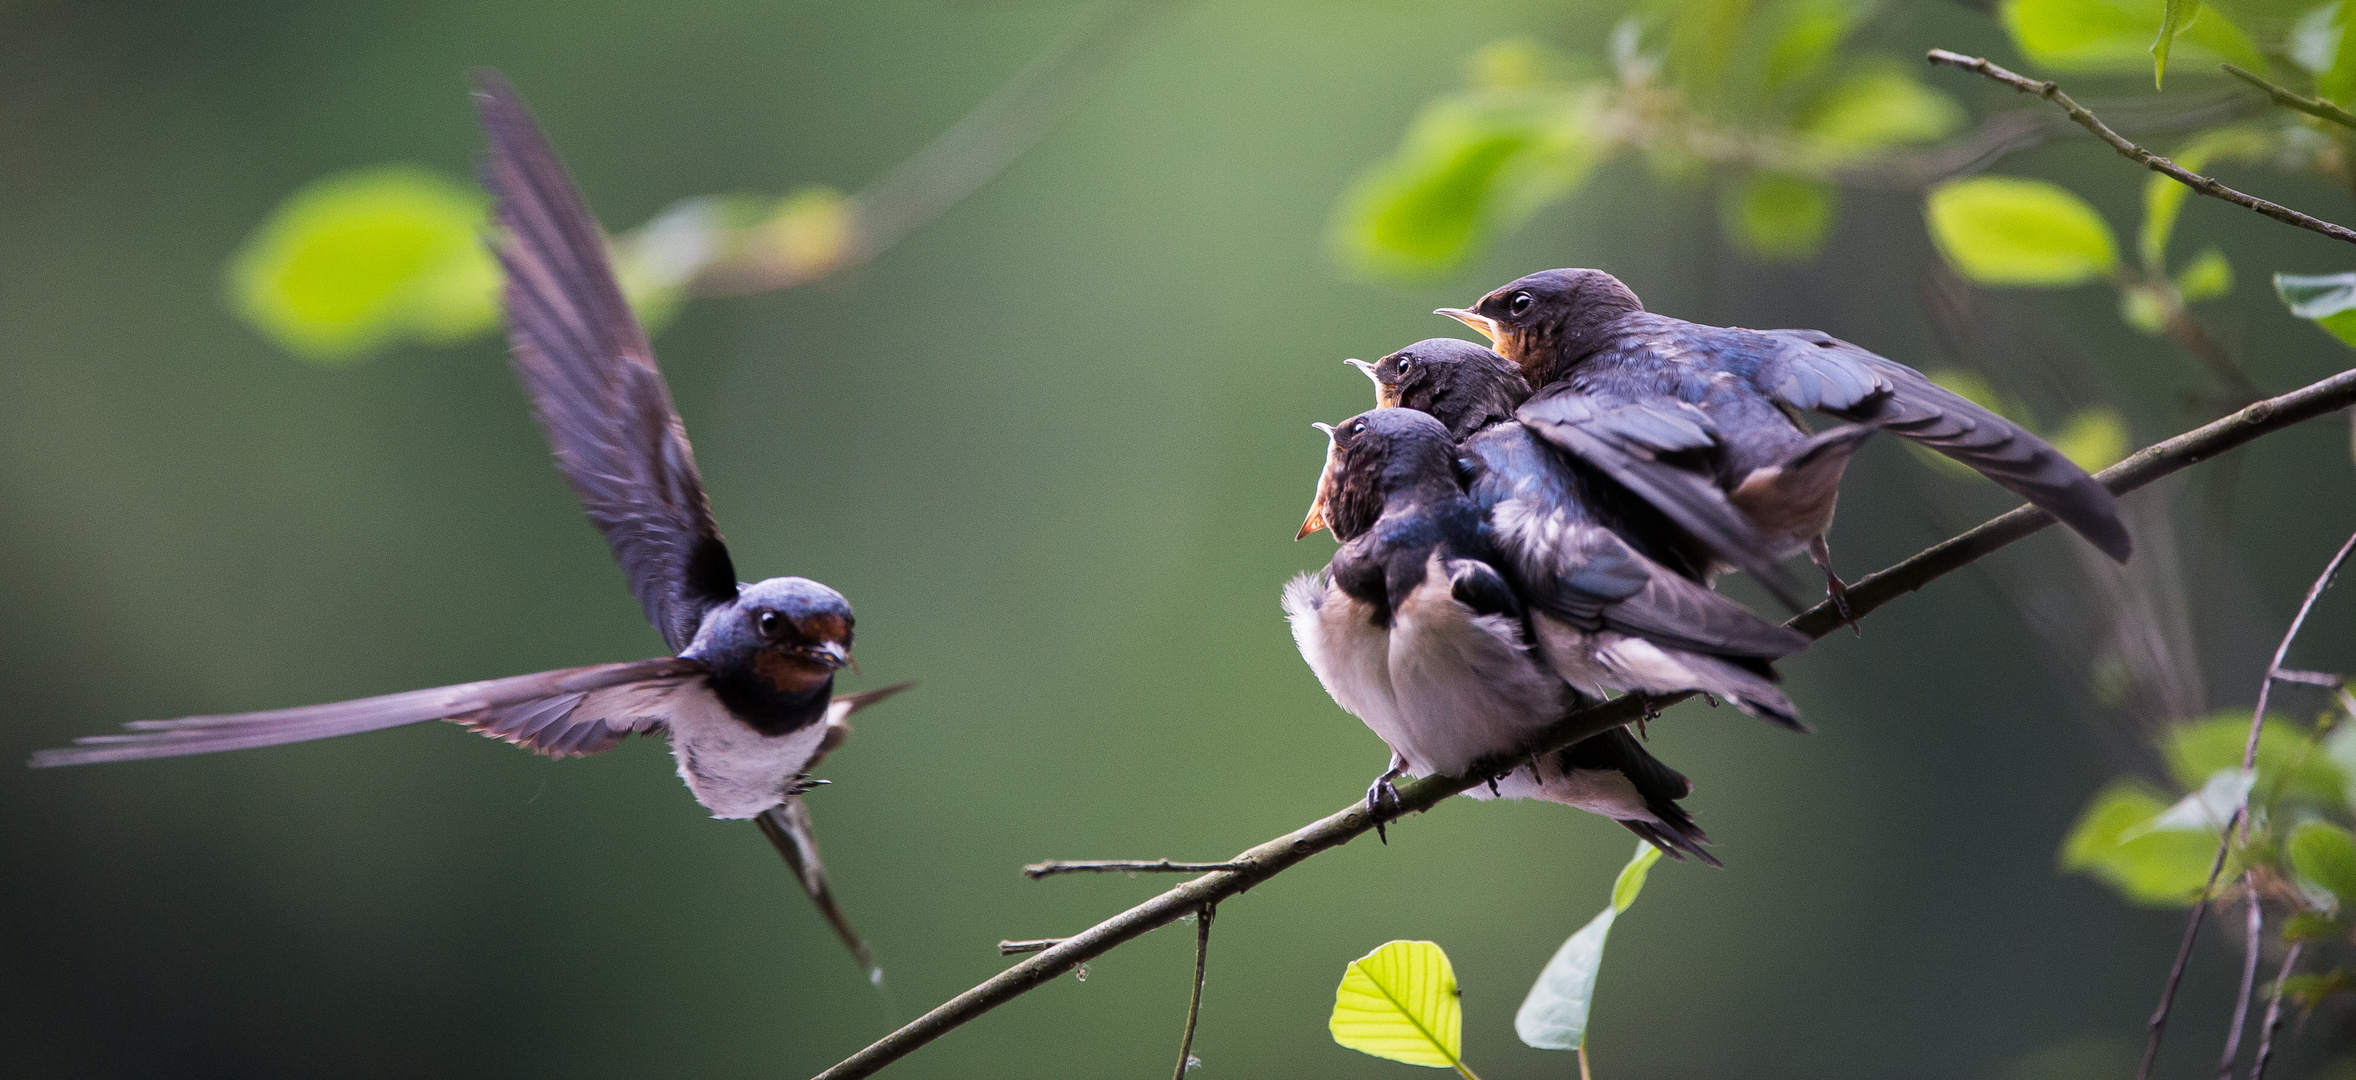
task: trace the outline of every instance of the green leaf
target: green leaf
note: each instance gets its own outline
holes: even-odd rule
[[[2122,320],[2135,330],[2148,336],[2158,336],[2166,331],[2169,314],[2169,305],[2164,286],[2139,282],[2120,286],[2120,315]]]
[[[2206,779],[2199,789],[2188,794],[2154,817],[2121,833],[2118,839],[2122,844],[2152,832],[2188,832],[2214,836],[2233,821],[2236,814],[2245,804],[2256,781],[2255,774],[2235,768],[2219,769]]]
[[[1583,1044],[1606,938],[1617,916],[1635,901],[1653,864],[1658,861],[1660,852],[1649,844],[1639,843],[1637,853],[1617,876],[1610,905],[1564,942],[1544,967],[1515,1015],[1515,1030],[1525,1044],[1540,1049],[1576,1049]]]
[[[272,211],[234,254],[225,275],[230,304],[248,323],[290,353],[322,363],[356,359],[403,337],[438,342],[463,339],[495,325],[498,273],[481,240],[487,221],[487,202],[479,191],[432,172],[409,166],[387,166],[333,175],[301,189]]]
[[[2118,257],[2111,231],[2092,207],[2068,190],[2044,181],[2011,177],[1986,176],[1948,182],[1933,189],[1926,200],[1926,218],[1936,245],[1949,264],[1966,277],[1980,284],[2053,287],[2078,284],[2110,273]]]
[[[2314,7],[2295,21],[2286,39],[2285,51],[2291,60],[2310,75],[2322,76],[2333,68],[2345,29],[2345,4],[2340,0],[2327,0]]]
[[[2167,0],[2003,0],[1999,11],[2001,22],[2021,52],[2037,65],[2054,71],[2126,74],[2146,70],[2155,62],[2153,30],[2167,19]],[[2207,72],[2222,60],[2255,70],[2267,70],[2263,54],[2239,28],[2212,7],[2181,25],[2168,50],[2171,62],[2191,62]]]
[[[2089,472],[2099,471],[2124,459],[2132,449],[2132,437],[2124,418],[2115,410],[2105,407],[2094,407],[2080,411],[2048,440],[2068,459]]]
[[[1518,226],[1535,210],[1578,189],[1611,144],[1593,132],[1602,89],[1593,86],[1572,90],[1489,90],[1458,93],[1430,102],[1411,125],[1397,153],[1363,173],[1339,203],[1328,237],[1337,258],[1353,272],[1385,276],[1427,275],[1453,268],[1490,238]]]
[[[2316,92],[2320,96],[2345,106],[2356,104],[2356,39],[2356,35],[2345,33],[2349,6],[2346,0],[2342,0],[2337,10],[2339,35],[2333,43],[2333,56],[2330,64],[2316,76]]]
[[[1798,0],[1773,7],[1761,16],[1767,44],[1764,53],[1765,60],[1760,73],[1762,96],[1771,98],[1792,87],[1814,78],[1828,67],[1840,45],[1871,6],[1844,0]]]
[[[2342,936],[2344,930],[2333,917],[2316,911],[2300,911],[2284,922],[2280,932],[2281,940],[2286,943],[2299,942],[2324,942],[2334,940]]]
[[[2294,869],[2305,880],[2330,892],[2344,908],[2356,902],[2356,837],[2340,827],[2322,821],[2310,821],[2297,826],[2286,845]]]
[[[1965,120],[1964,110],[1951,98],[1917,80],[1908,69],[1887,61],[1864,63],[1800,112],[1795,131],[1834,154],[1857,154],[1895,145],[1935,141],[1955,131]]]
[[[2128,839],[2121,839],[2166,812],[2169,804],[2141,782],[2130,779],[2115,782],[2097,794],[2064,841],[2060,859],[2063,870],[2087,873],[2111,886],[2131,902],[2144,906],[2179,907],[2189,905],[2206,883],[2219,841],[2215,834],[2166,830],[2144,830]]]
[[[2178,33],[2197,16],[2200,10],[2199,0],[2165,0],[2163,16],[2158,35],[2150,47],[2154,70],[2155,90],[2161,86],[2171,46]]]
[[[2187,303],[2198,302],[2223,297],[2231,292],[2233,280],[2230,264],[2220,248],[2211,247],[2204,250],[2175,277],[2175,284],[2182,300]]]
[[[2270,718],[2261,734],[2256,763],[2259,776],[2253,800],[2267,800],[2277,796],[2321,807],[2344,806],[2347,776],[2320,746],[2310,745],[2308,738],[2284,722]],[[2249,710],[2226,709],[2197,722],[2180,726],[2170,731],[2162,748],[2172,778],[2188,789],[2199,786],[2218,770],[2240,769],[2250,724]]]
[[[1820,249],[1832,222],[1835,192],[1829,185],[1816,181],[1770,174],[1756,174],[1726,190],[1719,201],[1723,226],[1745,252],[1764,259],[1794,261],[1814,256]]]
[[[2312,320],[2347,345],[2356,346],[2356,272],[2331,275],[2306,276],[2277,273],[2274,278],[2277,294],[2294,316]]]
[[[1431,941],[1391,941],[1349,964],[1338,987],[1329,1028],[1337,1044],[1374,1056],[1420,1066],[1463,1069],[1461,1061],[1461,1006],[1458,986],[1446,953]]]

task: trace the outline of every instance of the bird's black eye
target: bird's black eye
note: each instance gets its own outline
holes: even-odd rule
[[[1413,360],[1410,358],[1401,358],[1398,364],[1398,368],[1401,374],[1407,373],[1413,367]]]
[[[1353,434],[1363,433],[1366,429],[1365,423],[1362,421],[1352,424],[1351,430]]]
[[[762,634],[766,636],[775,636],[782,620],[776,611],[765,611],[759,613],[757,617],[757,625]]]
[[[1510,315],[1517,316],[1525,314],[1535,302],[1533,296],[1526,292],[1518,292],[1510,299],[1509,309]]]

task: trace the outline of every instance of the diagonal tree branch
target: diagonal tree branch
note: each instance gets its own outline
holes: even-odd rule
[[[1335,848],[1372,830],[1376,822],[1360,799],[1347,808],[1248,850],[1227,861],[1235,867],[1189,880],[1018,963],[957,996],[823,1072],[817,1080],[846,1080],[869,1076],[934,1039],[1128,941],[1250,889],[1318,853]],[[2356,368],[2298,390],[2254,404],[2217,421],[2145,449],[2096,475],[2114,493],[2125,493],[2291,425],[2356,404]],[[2025,505],[1852,584],[1846,599],[1858,618],[1959,568],[2055,523],[2051,516]],[[1629,695],[1573,712],[1546,730],[1529,752],[1542,753],[1605,732],[1690,695],[1648,700]],[[1482,781],[1477,778],[1523,762],[1528,754],[1519,752],[1479,763],[1468,777],[1427,776],[1399,786],[1398,815],[1426,810]],[[1845,623],[1829,602],[1796,616],[1787,624],[1817,639]]]
[[[2356,231],[2247,194],[2186,169],[2125,139],[2059,89],[2055,82],[2028,79],[1981,58],[1968,56],[1941,49],[1932,49],[1927,55],[1928,62],[1974,72],[2051,102],[2065,111],[2072,119],[2132,161],[2178,180],[2197,192],[2255,211],[2278,221],[2349,243],[2356,243]]]

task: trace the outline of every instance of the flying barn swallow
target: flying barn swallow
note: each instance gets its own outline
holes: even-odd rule
[[[33,768],[155,758],[300,742],[442,718],[557,759],[600,752],[635,734],[667,733],[681,779],[716,819],[757,819],[829,920],[873,975],[880,974],[830,898],[802,794],[812,765],[847,735],[849,714],[908,685],[839,698],[832,695],[835,672],[852,663],[854,614],[842,594],[806,577],[779,577],[741,585],[708,504],[686,434],[647,340],[616,286],[600,228],[523,104],[496,71],[477,71],[475,98],[491,146],[483,178],[497,200],[498,240],[512,360],[563,472],[622,566],[634,594],[675,655],[547,672],[308,707],[130,723],[131,734],[93,736],[31,755]]]
[[[2021,427],[1937,385],[1911,368],[1815,330],[1756,331],[1699,324],[1646,312],[1633,292],[1612,275],[1593,269],[1557,269],[1524,276],[1482,297],[1472,308],[1437,310],[1483,333],[1538,391],[1516,415],[1541,437],[1592,464],[1645,498],[1693,535],[1708,538],[1728,566],[1748,569],[1804,550],[1823,569],[1835,601],[1843,594],[1825,543],[1843,471],[1856,446],[1876,429],[1908,438],[1961,462],[2061,520],[2111,557],[2124,563],[2132,546],[2109,492],[2053,447]],[[1807,410],[1855,424],[1812,433],[1798,418]],[[1764,546],[1742,548],[1745,533],[1764,539]]]
[[[1773,685],[1769,660],[1804,648],[1805,637],[1761,621],[1740,606],[1647,560],[1586,514],[1573,491],[1519,462],[1502,432],[1496,452],[1467,451],[1475,487],[1467,491],[1449,428],[1427,414],[1406,408],[1379,408],[1329,428],[1328,460],[1315,511],[1343,544],[1324,570],[1288,582],[1283,601],[1299,650],[1335,702],[1364,721],[1393,750],[1389,767],[1368,789],[1369,808],[1379,814],[1396,775],[1463,774],[1482,758],[1512,751],[1574,706],[1612,691],[1650,693],[1705,689],[1775,722],[1796,726],[1796,711]],[[1653,758],[1622,727],[1520,767],[1467,794],[1557,801],[1615,818],[1669,853],[1702,853],[1705,838],[1676,801],[1690,790],[1684,778]],[[1553,452],[1525,437],[1527,451]]]

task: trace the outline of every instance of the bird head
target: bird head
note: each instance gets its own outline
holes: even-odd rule
[[[1434,338],[1416,343],[1384,357],[1367,372],[1384,390],[1384,404],[1425,412],[1441,422],[1458,441],[1492,423],[1508,419],[1532,391],[1518,368],[1493,351],[1455,338]]]
[[[1300,537],[1320,527],[1330,528],[1337,540],[1347,543],[1371,529],[1390,497],[1434,485],[1456,486],[1454,443],[1445,427],[1426,413],[1404,408],[1379,408],[1342,421],[1339,425],[1315,425],[1328,436],[1328,454],[1314,500]]]
[[[801,693],[829,683],[835,671],[853,665],[851,653],[855,620],[847,600],[835,590],[805,578],[781,576],[744,587],[731,605],[713,611],[685,654],[718,665],[730,661],[745,663],[779,693]]]
[[[1500,354],[1517,364],[1532,385],[1543,385],[1563,375],[1562,369],[1591,352],[1605,326],[1625,315],[1643,310],[1635,294],[1614,276],[1595,269],[1554,269],[1527,275],[1483,296],[1471,309],[1441,308],[1434,313],[1452,317],[1487,336]]]

